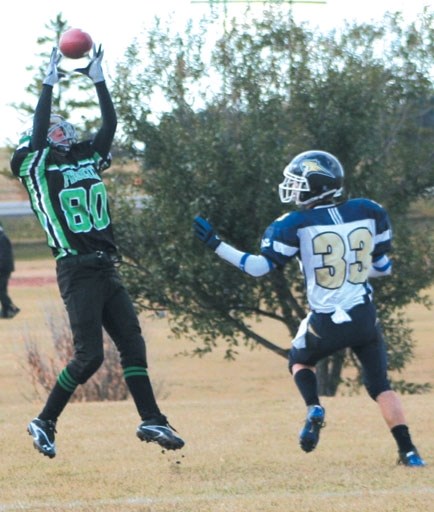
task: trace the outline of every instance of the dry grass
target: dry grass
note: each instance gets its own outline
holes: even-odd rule
[[[0,339],[0,511],[52,511],[235,512],[289,512],[293,511],[350,512],[434,511],[434,414],[433,395],[402,396],[414,437],[429,466],[418,471],[396,466],[396,448],[374,404],[363,391],[359,396],[326,399],[327,423],[317,450],[307,455],[298,448],[297,434],[304,418],[304,407],[288,374],[285,361],[267,351],[241,349],[239,358],[234,364],[223,361],[221,350],[203,359],[191,359],[176,355],[189,345],[171,338],[165,319],[143,318],[143,328],[148,341],[150,368],[163,411],[188,443],[179,453],[162,452],[157,446],[141,444],[135,436],[135,429],[139,421],[132,402],[72,403],[65,410],[58,424],[57,457],[52,460],[43,457],[32,448],[31,438],[25,432],[26,422],[39,412],[42,404],[32,398],[31,384],[22,367],[26,329],[50,351],[50,342],[44,317],[44,308],[60,301],[56,285],[47,280],[37,287],[11,284],[11,294],[23,311],[15,319],[1,322]],[[410,307],[418,344],[415,361],[405,372],[405,379],[433,383],[433,375],[432,312]],[[34,263],[30,269],[19,262],[16,276],[52,276],[52,262]]]

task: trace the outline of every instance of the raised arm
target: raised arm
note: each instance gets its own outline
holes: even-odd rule
[[[49,62],[43,82],[41,94],[36,107],[33,120],[33,124],[31,144],[33,150],[36,151],[42,149],[48,145],[47,136],[50,120],[53,86],[58,82],[62,75],[58,70],[58,65],[61,59],[61,55],[55,46],[52,51]]]
[[[117,125],[117,117],[111,97],[107,87],[101,63],[104,53],[100,45],[97,50],[94,44],[92,57],[87,66],[83,68],[76,69],[76,71],[88,76],[92,80],[95,85],[101,112],[102,124],[93,141],[94,149],[98,152],[101,157],[106,158],[110,151]]]

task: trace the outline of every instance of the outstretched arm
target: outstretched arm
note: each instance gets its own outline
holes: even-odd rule
[[[59,71],[57,67],[61,59],[61,55],[58,51],[56,47],[54,47],[51,54],[50,59],[43,82],[41,94],[36,107],[33,122],[31,145],[33,150],[36,151],[44,148],[47,144],[47,135],[50,121],[53,86],[58,82],[62,75]]]
[[[95,85],[101,112],[102,124],[93,141],[93,146],[102,158],[106,158],[110,151],[117,125],[117,118],[113,103],[105,81],[105,79],[101,64],[104,53],[100,44],[98,51],[94,44],[92,57],[87,66],[83,68],[76,69],[76,71],[86,75],[91,79]]]
[[[274,267],[274,263],[263,255],[254,255],[240,251],[224,242],[219,238],[211,224],[204,218],[196,216],[193,224],[195,236],[216,253],[219,257],[238,268],[244,272],[254,277],[260,277],[271,271]]]
[[[105,81],[95,84],[101,112],[102,124],[95,137],[93,143],[94,149],[98,152],[101,157],[106,158],[110,151],[117,125],[117,118],[113,103]]]

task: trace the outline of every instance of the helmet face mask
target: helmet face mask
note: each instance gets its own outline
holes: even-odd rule
[[[50,117],[50,124],[47,135],[47,140],[52,147],[62,152],[68,152],[72,145],[77,142],[76,130],[73,125],[68,122],[62,117],[59,115],[55,114]]]
[[[293,202],[298,205],[300,202],[300,197],[301,193],[310,191],[309,184],[305,178],[291,173],[288,165],[283,172],[284,176],[284,180],[279,186],[279,193],[282,203],[289,203]]]
[[[279,186],[279,194],[280,198],[283,203],[294,203],[298,206],[307,207],[323,202],[332,200],[341,196],[343,192],[343,185],[344,173],[343,168],[337,158],[327,152],[314,150],[305,152],[298,155],[286,166],[283,172],[284,176],[284,180]]]

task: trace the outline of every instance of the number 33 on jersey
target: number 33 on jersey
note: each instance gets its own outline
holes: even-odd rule
[[[392,234],[387,213],[379,204],[367,199],[352,199],[337,205],[323,205],[307,212],[298,211],[287,214],[279,218],[268,227],[262,239],[261,252],[277,264],[282,265],[295,256],[301,259],[301,266],[305,276],[308,299],[311,309],[318,312],[329,313],[333,311],[335,304],[346,310],[364,301],[366,295],[371,292],[367,281],[373,258],[389,252]]]

